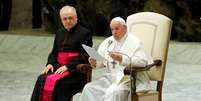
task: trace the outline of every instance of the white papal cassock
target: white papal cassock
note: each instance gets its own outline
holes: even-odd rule
[[[130,56],[131,57],[132,65],[143,66],[149,63],[153,62],[152,58],[146,54],[143,48],[143,46],[141,42],[138,38],[133,35],[129,33],[126,33],[123,38],[118,42],[112,36],[104,40],[100,45],[98,49],[99,54],[106,58],[109,61],[102,61],[104,62],[97,61],[96,67],[106,67],[106,72],[98,78],[87,84],[86,85],[83,90],[81,96],[80,101],[130,101],[130,81],[128,76],[124,76],[123,72],[124,68],[124,67],[129,66],[129,62],[130,62],[129,58],[126,55],[127,55]],[[150,85],[149,78],[146,72],[139,72],[138,74],[137,72],[136,90],[139,91],[146,90],[150,90]],[[116,51],[121,53],[124,54],[121,63],[116,62],[115,68],[111,63],[113,61],[109,55],[110,50],[111,51]]]

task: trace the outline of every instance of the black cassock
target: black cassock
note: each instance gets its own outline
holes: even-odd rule
[[[92,46],[92,35],[90,32],[90,31],[78,24],[77,25],[73,27],[70,31],[68,31],[64,28],[59,29],[56,33],[53,47],[52,51],[49,55],[47,64],[52,64],[54,67],[55,72],[56,70],[56,69],[59,65],[57,59],[58,52],[77,52],[81,54],[78,56],[72,61],[64,65],[69,68],[68,69],[68,70],[70,73],[70,75],[61,79],[60,80],[56,82],[53,93],[53,101],[69,101],[71,97],[82,89],[86,83],[86,75],[85,75],[75,69],[76,65],[87,62],[87,59],[82,56],[86,54],[86,53],[82,47],[81,44],[85,44],[89,46]],[[43,89],[45,78],[46,80],[46,75],[42,74],[38,77],[32,94],[31,101],[39,101],[41,92],[42,87]]]

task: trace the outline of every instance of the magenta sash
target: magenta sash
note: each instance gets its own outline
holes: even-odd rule
[[[56,82],[61,79],[71,74],[69,73],[71,72],[67,71],[61,74],[49,74],[46,79],[44,85],[43,89],[41,89],[40,101],[52,101],[53,95],[52,97],[53,93],[53,92]],[[58,60],[57,60],[60,66],[62,66],[67,63],[71,61],[80,54],[76,52],[59,52],[58,55]]]

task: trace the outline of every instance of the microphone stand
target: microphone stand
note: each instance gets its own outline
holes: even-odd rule
[[[136,74],[134,71],[133,73],[132,62],[131,56],[130,58],[127,54],[123,53],[118,52],[121,54],[125,56],[129,59],[129,63],[130,73],[131,87],[130,85],[131,93],[131,101],[133,101],[133,99],[132,94],[135,93],[136,93]],[[136,94],[135,95],[136,97]]]
[[[135,93],[134,97],[135,95],[136,97],[136,74],[134,71],[133,73],[132,62],[131,56],[130,58],[127,54],[123,53],[118,52],[121,54],[126,56],[129,60],[130,76],[131,84],[130,88],[131,90],[131,94],[132,94]],[[113,42],[114,41],[110,40],[108,42],[107,50],[109,47]],[[114,59],[112,63],[113,64],[113,68],[115,68],[116,61],[115,63]],[[133,96],[131,95],[131,101],[133,101]],[[107,66],[109,66],[109,64],[107,61]]]

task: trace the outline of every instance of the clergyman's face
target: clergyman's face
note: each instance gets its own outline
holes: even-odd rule
[[[60,15],[61,21],[64,27],[68,30],[69,30],[74,27],[77,23],[77,15],[76,17],[75,12],[74,14],[72,10],[67,10],[65,11],[61,14]]]
[[[121,24],[117,21],[112,21],[110,24],[111,31],[113,36],[115,39],[116,40],[118,41],[122,39],[121,38],[125,35],[126,31],[126,26],[125,26]]]

